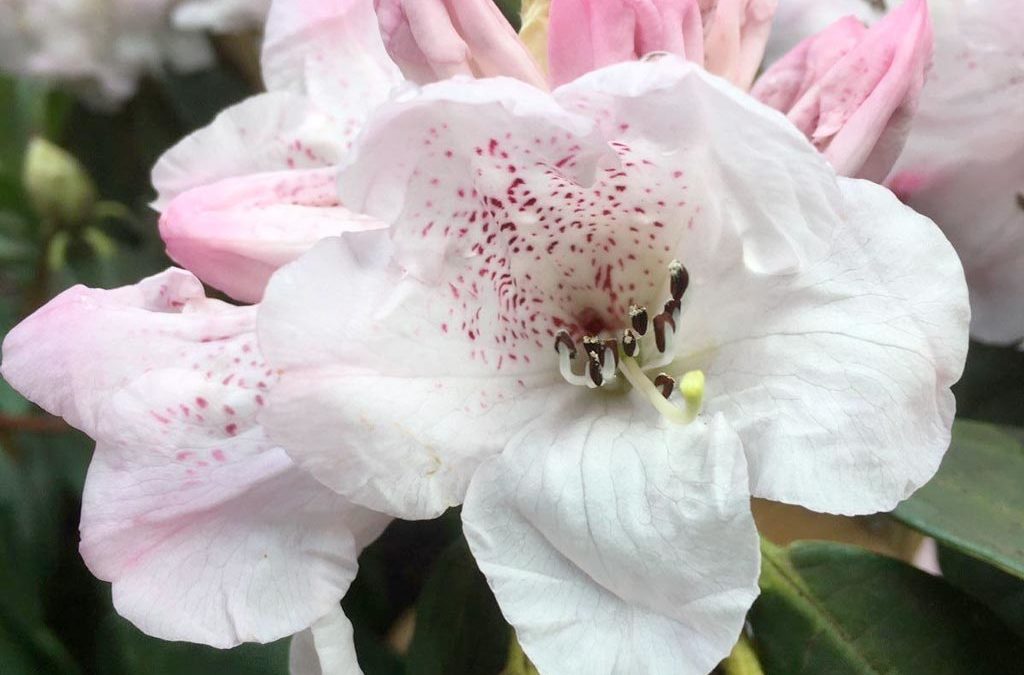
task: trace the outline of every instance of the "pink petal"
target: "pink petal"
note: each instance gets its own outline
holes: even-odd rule
[[[755,97],[783,111],[816,144],[840,174],[879,180],[885,177],[903,146],[931,56],[932,32],[926,0],[909,0],[869,30],[855,28],[855,19],[847,18],[803,42],[765,73],[752,92]]]
[[[710,72],[723,77],[743,89],[749,88],[762,61],[778,0],[718,0],[710,11],[705,11],[705,66]]]
[[[73,287],[57,297],[10,332],[3,343],[3,375],[18,391],[96,439],[98,447],[86,481],[81,525],[83,558],[97,576],[112,582],[115,608],[144,631],[164,639],[197,641],[225,648],[243,641],[270,641],[302,630],[333,609],[354,576],[358,551],[384,527],[385,518],[353,506],[299,470],[283,452],[268,442],[256,420],[278,375],[264,363],[255,341],[255,307],[236,307],[204,298],[197,278],[174,268],[133,286],[107,291]]]
[[[554,0],[551,5],[549,31],[549,60],[552,83],[557,86],[573,80],[587,72],[610,64],[636,59],[653,52],[670,52],[702,63],[704,56],[704,41],[701,15],[698,0]]]
[[[259,174],[229,179],[190,190],[174,199],[165,209],[160,221],[160,233],[166,244],[168,255],[209,284],[242,301],[258,302],[270,277],[276,269],[298,257],[321,239],[348,231],[384,227],[383,223],[351,212],[340,205],[336,187],[337,170],[328,168]]]
[[[492,0],[375,0],[380,27],[388,52],[410,79],[423,83],[458,75],[486,77],[503,75],[517,78],[542,88],[546,86],[545,78],[534,60]]]

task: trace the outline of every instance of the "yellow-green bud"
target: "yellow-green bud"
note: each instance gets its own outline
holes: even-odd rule
[[[40,137],[35,137],[29,143],[23,164],[23,183],[31,205],[40,218],[60,226],[79,225],[90,219],[97,197],[95,186],[82,166],[75,157],[54,144]]]

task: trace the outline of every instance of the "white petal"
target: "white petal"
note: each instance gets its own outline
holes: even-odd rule
[[[117,447],[100,442],[89,470],[83,499],[81,553],[93,574],[113,584],[113,604],[118,612],[148,634],[165,640],[186,640],[225,648],[244,642],[269,642],[303,629],[336,605],[355,576],[359,548],[382,531],[387,518],[353,505],[317,483],[253,430],[242,434],[246,437],[201,445],[175,441],[163,447],[154,441]]]
[[[305,95],[345,126],[360,125],[370,111],[385,100],[395,86],[403,82],[402,75],[385,50],[372,0],[290,0],[274,2],[268,17],[262,55],[263,78],[269,90]]]
[[[846,202],[827,255],[793,275],[763,278],[744,275],[726,253],[715,260],[718,270],[692,273],[690,296],[682,317],[684,354],[677,368],[703,367],[707,375],[707,411],[725,413],[743,441],[750,467],[753,495],[802,505],[817,511],[852,514],[889,510],[932,477],[949,443],[955,401],[949,388],[960,376],[966,354],[969,313],[962,270],[951,247],[932,222],[900,204],[887,190],[868,182],[840,178]]]
[[[97,440],[97,450],[88,474],[83,502],[81,553],[96,576],[112,582],[116,609],[146,632],[165,639],[198,641],[224,648],[245,641],[268,641],[292,634],[324,615],[344,594],[355,573],[357,552],[385,526],[386,518],[350,504],[296,468],[284,453],[267,441],[255,418],[274,379],[255,346],[255,308],[233,306],[203,298],[199,280],[179,270],[170,270],[131,287],[107,291],[75,287],[60,295],[9,333],[4,344],[3,376],[17,389]]]
[[[290,675],[363,675],[357,661],[353,638],[353,630],[350,622],[341,610],[337,609],[326,616],[307,630],[294,636],[291,644],[289,664]]]
[[[410,518],[433,517],[461,501],[471,473],[482,459],[499,451],[510,434],[543,410],[558,371],[551,368],[539,376],[529,362],[506,359],[503,364],[484,347],[472,353],[465,337],[447,340],[439,325],[450,320],[451,295],[434,290],[393,268],[385,233],[368,231],[323,241],[297,262],[282,268],[270,282],[260,314],[260,342],[274,368],[282,372],[262,419],[273,439],[325,484],[372,508]]]
[[[555,408],[514,440],[500,457],[486,464],[475,476],[463,511],[467,540],[524,650],[541,672],[569,675],[610,675],[614,673],[704,675],[729,653],[740,631],[747,610],[757,594],[758,542],[749,508],[745,465],[739,440],[720,417],[682,427],[660,423],[649,405],[633,395],[606,403],[590,399],[590,404]]]
[[[226,178],[267,172],[332,166],[339,161],[347,146],[347,138],[355,131],[315,108],[302,97],[284,93],[269,93],[252,97],[220,113],[211,124],[186,137],[163,155],[153,169],[152,179],[159,196],[153,206],[160,211],[173,198],[189,189],[213,183]]]

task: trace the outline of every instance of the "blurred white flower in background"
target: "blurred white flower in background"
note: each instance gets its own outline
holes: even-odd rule
[[[905,148],[885,182],[903,201],[938,224],[957,250],[967,275],[971,296],[973,338],[986,343],[1012,344],[1024,337],[1024,148],[1020,134],[1020,111],[1024,105],[1024,53],[1018,33],[1024,18],[1024,4],[1018,0],[928,0],[935,27],[934,56]],[[897,1],[877,2],[869,0],[780,0],[764,62],[770,65],[794,45],[833,22],[851,14],[870,24],[902,3]]]
[[[72,85],[85,100],[99,106],[113,106],[134,94],[139,76],[167,66],[176,71],[187,72],[204,67],[212,61],[213,52],[203,32],[207,29],[220,32],[259,26],[269,4],[268,0],[193,0],[186,2],[175,0],[7,0],[0,8],[0,70],[17,75],[51,79]]]

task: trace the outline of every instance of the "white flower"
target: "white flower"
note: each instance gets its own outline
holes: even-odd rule
[[[465,500],[463,516],[470,545],[526,651],[543,673],[706,672],[729,651],[756,591],[757,544],[748,504],[750,494],[835,513],[866,513],[889,509],[932,476],[947,446],[954,405],[949,387],[959,376],[965,356],[968,314],[963,273],[950,246],[932,224],[871,183],[838,177],[796,129],[762,104],[674,57],[607,67],[549,94],[513,80],[454,81],[428,86],[376,111],[340,177],[341,198],[350,208],[383,219],[391,228],[329,239],[273,275],[260,310],[259,341],[269,362],[282,373],[261,418],[271,437],[324,484],[370,508],[405,517],[431,517]]]
[[[177,70],[190,71],[209,65],[214,57],[201,31],[205,29],[224,30],[259,26],[270,0],[190,0],[180,4],[177,0],[6,0],[0,8],[0,70],[16,74],[58,80],[75,86],[87,99],[99,105],[113,105],[134,94],[137,81],[143,73],[159,70],[165,62]]]
[[[115,609],[148,634],[168,640],[187,640],[226,648],[247,641],[266,642],[296,633],[335,610],[355,574],[357,553],[381,532],[388,518],[356,506],[315,482],[267,439],[256,419],[277,376],[260,355],[255,339],[255,307],[235,307],[206,298],[196,277],[174,268],[133,286],[107,291],[74,287],[64,292],[10,332],[3,342],[3,377],[32,401],[90,435],[98,443],[85,484],[81,525],[81,554],[95,576],[112,582]]]
[[[893,190],[913,208],[934,219],[955,247],[963,263],[970,288],[973,315],[972,334],[979,340],[997,343],[1019,342],[1024,336],[1024,128],[1021,123],[1024,106],[1024,51],[1021,47],[1019,26],[1024,22],[1024,4],[1013,0],[990,0],[986,2],[966,2],[962,0],[931,0],[936,32],[935,61],[924,90],[907,145],[888,181]]]

